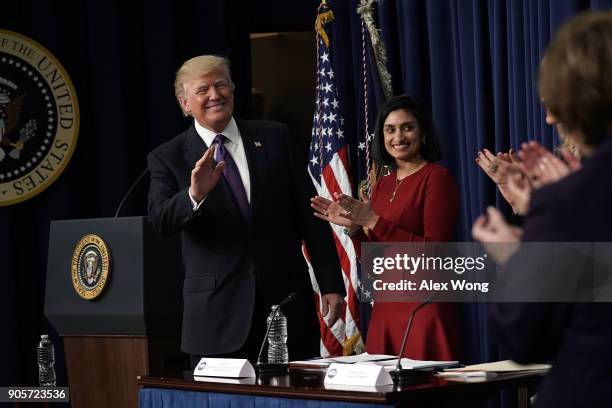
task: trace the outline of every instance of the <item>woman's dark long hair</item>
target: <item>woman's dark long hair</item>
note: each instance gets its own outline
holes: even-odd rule
[[[442,159],[442,151],[437,137],[437,133],[430,117],[428,113],[417,99],[407,95],[399,95],[389,99],[380,107],[376,122],[374,138],[372,144],[372,156],[374,161],[379,165],[385,165],[395,169],[395,160],[387,151],[384,144],[384,123],[388,115],[393,111],[403,109],[409,112],[414,116],[418,123],[421,135],[421,147],[420,149],[421,157],[428,162],[436,162]]]

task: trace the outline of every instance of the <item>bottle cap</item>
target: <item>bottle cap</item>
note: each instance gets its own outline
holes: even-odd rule
[[[48,334],[42,334],[41,337],[41,339],[48,339],[49,335],[48,337]]]

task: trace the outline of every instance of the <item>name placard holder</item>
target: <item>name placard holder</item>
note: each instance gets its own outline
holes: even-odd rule
[[[247,359],[214,358],[202,358],[194,370],[193,376],[208,377],[244,378],[253,378],[256,376],[253,367]]]
[[[343,364],[333,363],[328,369],[324,381],[325,385],[379,386],[393,384],[393,380],[387,371],[381,366],[373,364]]]

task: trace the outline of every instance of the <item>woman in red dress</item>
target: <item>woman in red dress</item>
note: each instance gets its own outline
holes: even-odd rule
[[[436,163],[441,157],[441,150],[432,123],[422,106],[411,97],[403,95],[388,99],[379,110],[372,148],[373,157],[376,163],[393,169],[389,174],[380,178],[373,186],[370,201],[366,199],[358,200],[345,195],[336,195],[334,202],[318,196],[312,199],[312,205],[318,217],[345,227],[345,232],[357,241],[388,242],[442,242],[451,240],[458,213],[458,193],[456,185],[448,170]],[[423,308],[415,315],[404,357],[425,360],[454,360],[459,358],[460,329],[457,305],[448,303],[433,303]],[[368,331],[366,350],[372,354],[399,354],[403,335],[409,314],[420,303],[400,302],[376,302],[373,308]]]

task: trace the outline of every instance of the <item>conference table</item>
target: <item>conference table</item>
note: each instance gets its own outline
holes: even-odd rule
[[[542,378],[542,374],[516,374],[493,378],[481,378],[466,380],[450,380],[433,375],[415,382],[399,385],[390,385],[374,387],[346,386],[338,386],[332,387],[324,385],[325,370],[317,369],[292,369],[286,373],[259,376],[255,378],[239,379],[232,379],[205,377],[194,378],[191,371],[177,371],[138,377],[139,395],[139,408],[231,407],[324,408],[338,407],[345,408],[421,407],[439,407],[486,406],[490,398],[502,389],[516,394],[517,407],[529,407],[528,388],[536,386]]]

